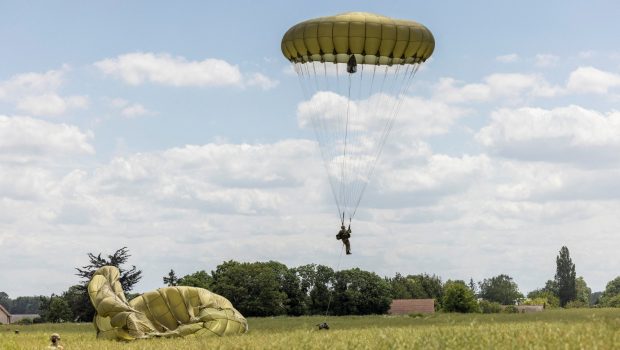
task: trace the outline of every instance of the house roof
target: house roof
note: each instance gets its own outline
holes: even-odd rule
[[[11,315],[7,309],[0,304],[0,311],[4,313],[9,316],[11,316]]]

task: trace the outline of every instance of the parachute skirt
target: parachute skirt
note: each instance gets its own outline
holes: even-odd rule
[[[89,297],[96,310],[94,325],[99,339],[131,340],[158,337],[175,337],[216,335],[220,336],[245,333],[248,329],[247,321],[233,306],[226,298],[201,288],[183,286],[162,288],[143,294],[127,302],[119,280],[120,274],[116,267],[106,266],[99,269],[93,276],[88,286]]]

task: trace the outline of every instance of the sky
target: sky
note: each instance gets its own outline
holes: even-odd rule
[[[430,273],[449,279],[480,281],[503,273],[513,277],[523,294],[541,286],[555,274],[555,259],[562,245],[568,247],[577,272],[595,292],[603,289],[619,272],[620,188],[620,48],[618,44],[620,5],[613,1],[316,1],[308,2],[242,1],[215,2],[189,1],[178,4],[157,1],[51,2],[0,1],[0,289],[11,296],[58,294],[80,281],[74,268],[88,264],[87,253],[107,255],[126,245],[132,255],[129,262],[144,272],[134,291],[147,291],[163,286],[162,277],[172,269],[180,276],[200,270],[210,271],[224,261],[279,261],[291,267],[315,263],[342,269],[357,267],[383,275]],[[433,31],[436,50],[418,73],[400,113],[396,129],[388,143],[353,224],[352,255],[340,260],[341,245],[334,237],[340,225],[313,132],[300,123],[299,106],[306,102],[297,78],[279,48],[285,30],[303,20],[351,11],[362,11],[418,21]]]

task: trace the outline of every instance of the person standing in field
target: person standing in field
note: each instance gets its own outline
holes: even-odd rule
[[[46,348],[49,350],[64,350],[64,348],[60,343],[60,339],[61,341],[60,335],[57,333],[53,333],[50,337],[51,344]]]

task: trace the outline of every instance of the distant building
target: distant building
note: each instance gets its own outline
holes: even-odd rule
[[[11,315],[1,304],[0,306],[0,324],[10,324],[11,322]]]
[[[412,314],[419,313],[435,313],[434,299],[394,299],[392,302],[388,313],[392,315]]]
[[[517,306],[516,306],[519,313],[527,313],[540,312],[544,311],[544,305],[519,305]]]

